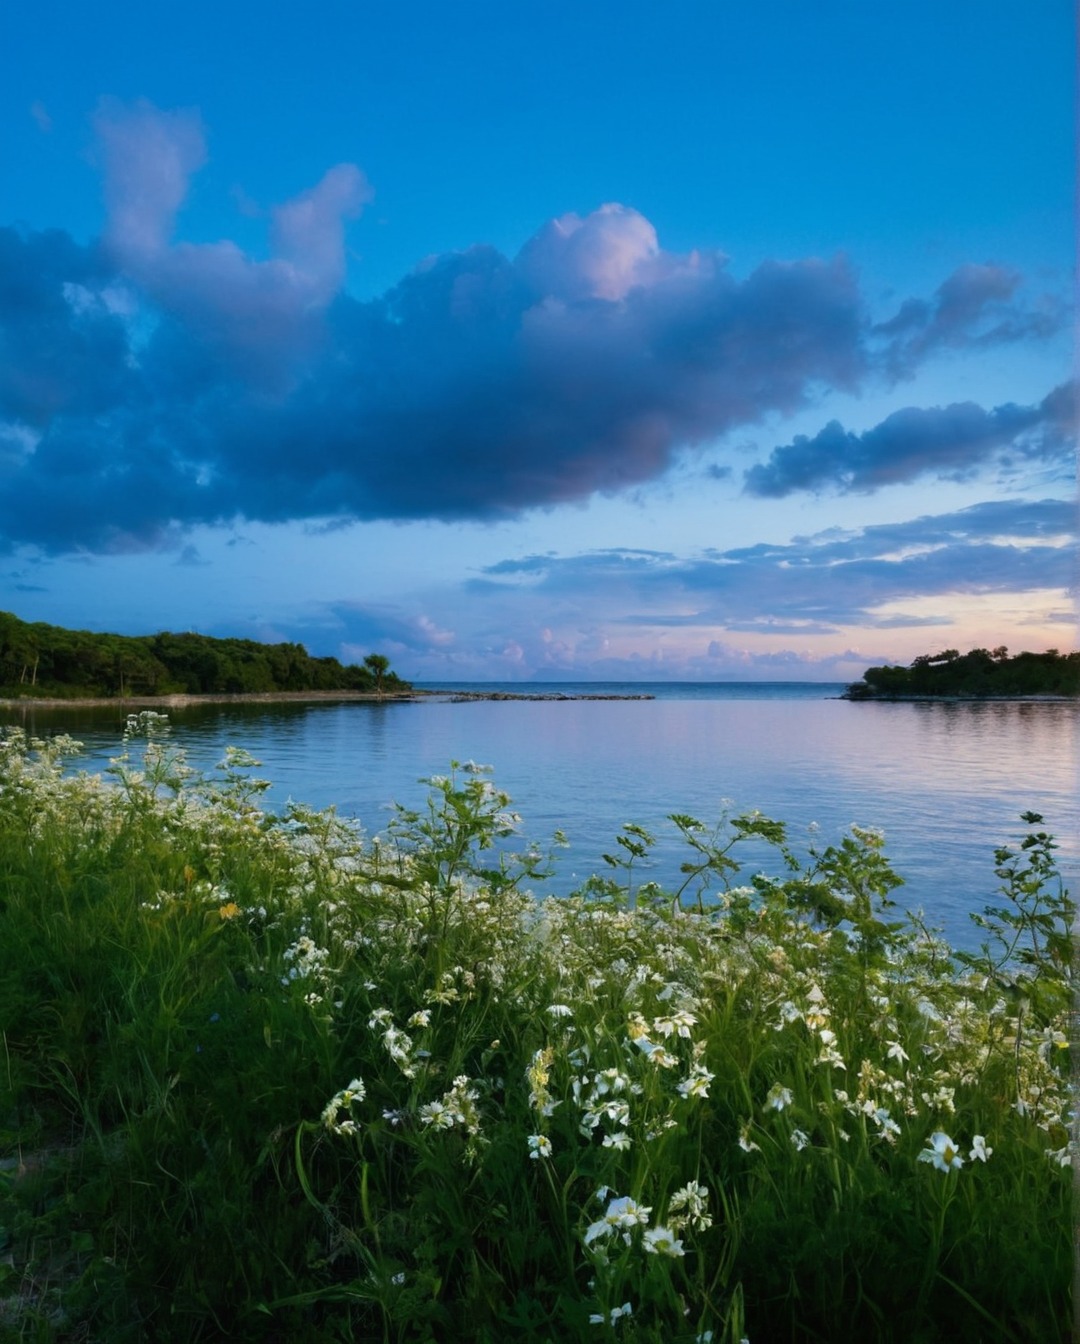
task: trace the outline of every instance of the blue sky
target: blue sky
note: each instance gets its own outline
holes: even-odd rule
[[[545,678],[850,679],[871,664],[952,646],[1075,646],[1075,365],[1072,339],[1074,18],[1068,3],[822,3],[360,4],[58,4],[4,8],[0,159],[0,606],[26,619],[138,634],[168,628],[291,640],[349,659],[380,649],[402,674],[420,680]]]

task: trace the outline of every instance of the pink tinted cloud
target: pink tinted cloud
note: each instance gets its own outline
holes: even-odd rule
[[[175,217],[187,194],[191,175],[205,162],[204,137],[196,112],[163,112],[144,101],[128,107],[111,100],[102,105],[95,121],[105,167],[105,193],[109,219],[104,238],[114,257],[156,305],[183,326],[232,371],[267,391],[287,392],[295,366],[318,345],[319,317],[343,282],[345,270],[344,220],[357,214],[372,193],[361,171],[350,163],[332,167],[316,186],[273,209],[272,242],[275,255],[265,261],[255,261],[229,239],[207,244],[170,243]]]
[[[104,168],[104,191],[108,217],[104,242],[123,259],[151,258],[164,248],[172,233],[175,216],[187,193],[190,177],[206,160],[204,132],[198,112],[189,109],[164,112],[142,99],[129,107],[112,98],[102,100],[93,119]]]
[[[655,227],[633,208],[609,202],[583,218],[572,212],[550,221],[521,250],[516,264],[539,294],[571,302],[589,299],[620,300],[634,287],[648,281],[661,255]]]
[[[343,219],[357,216],[364,205],[372,200],[374,194],[363,173],[354,164],[342,163],[330,169],[317,185],[274,209],[272,235],[275,253],[309,281],[313,289],[324,294],[328,300],[344,280],[345,264]]]

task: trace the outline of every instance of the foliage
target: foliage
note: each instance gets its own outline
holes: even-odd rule
[[[954,649],[917,657],[908,668],[896,666],[871,667],[865,672],[863,680],[848,687],[846,697],[854,700],[914,696],[980,698],[1042,695],[1063,696],[1080,696],[1080,652],[1061,653],[1054,649],[1041,653],[1024,652],[1011,656],[1003,645],[991,651],[979,648],[962,655]]]
[[[369,840],[330,811],[263,812],[251,759],[234,750],[208,778],[191,773],[160,716],[139,716],[109,781],[64,769],[73,744],[9,734],[0,748],[0,1130],[0,1330],[13,1340],[466,1341],[1048,1341],[1068,1338],[1071,1267],[1067,1016],[1072,984],[1072,913],[1041,818],[1028,813],[1029,835],[994,859],[1002,897],[981,916],[982,951],[958,958],[916,918],[897,919],[889,895],[898,883],[877,833],[864,827],[798,861],[780,823],[758,815],[674,819],[689,848],[678,893],[641,880],[652,837],[627,826],[603,876],[565,900],[537,895],[551,857],[521,842],[509,801],[471,762],[432,782],[428,807],[399,813],[385,838]],[[745,844],[775,852],[775,871],[741,874]],[[131,756],[138,734],[150,734],[141,762]]]
[[[294,643],[269,644],[234,638],[219,639],[193,633],[164,633],[137,637],[69,630],[42,623],[25,623],[10,613],[0,612],[0,694],[8,696],[100,697],[149,696],[171,694],[225,694],[352,690],[379,693],[409,689],[391,670],[384,655],[369,654],[361,665],[343,665],[335,657],[312,658],[302,645]]]

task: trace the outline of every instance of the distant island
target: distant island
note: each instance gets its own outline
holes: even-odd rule
[[[10,613],[0,612],[0,697],[8,699],[127,699],[192,695],[204,696],[321,694],[343,692],[373,695],[400,695],[412,689],[391,670],[386,656],[371,653],[359,664],[343,664],[334,657],[312,657],[300,643],[269,644],[245,639],[211,637],[194,633],[160,633],[143,637],[75,631],[42,623],[26,623]]]
[[[1061,653],[1054,648],[1041,653],[1024,652],[1011,656],[1004,645],[991,650],[976,648],[963,655],[954,649],[916,657],[909,667],[893,666],[871,667],[864,674],[862,681],[849,685],[842,698],[855,701],[913,699],[980,699],[1041,697],[1072,698],[1080,696],[1080,652]]]

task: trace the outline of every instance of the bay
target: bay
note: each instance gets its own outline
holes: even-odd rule
[[[561,684],[445,687],[446,694],[416,702],[201,705],[172,711],[173,738],[198,768],[210,769],[230,745],[243,746],[263,763],[258,773],[273,781],[266,805],[278,809],[290,798],[355,818],[370,835],[386,828],[392,802],[415,808],[427,797],[421,779],[448,772],[452,760],[487,763],[523,818],[522,835],[544,847],[557,827],[570,840],[545,891],[567,892],[592,872],[608,872],[602,854],[616,852],[615,837],[625,822],[641,824],[657,836],[652,865],[639,876],[676,883],[682,852],[669,813],[690,813],[711,826],[724,812],[760,811],[786,823],[795,851],[837,843],[854,823],[884,830],[887,855],[906,883],[895,895],[900,907],[921,908],[956,946],[972,946],[976,937],[967,915],[996,897],[993,850],[1024,835],[1021,811],[1038,811],[1059,841],[1063,872],[1075,891],[1080,813],[1076,785],[1078,702],[850,703],[837,698],[843,686],[817,683]],[[22,723],[33,733],[69,732],[86,744],[80,767],[99,771],[119,750],[125,712],[120,708],[8,710],[0,722]],[[520,695],[653,695],[655,699],[454,700],[453,691],[500,689]],[[766,862],[765,852],[747,849],[748,873]]]

